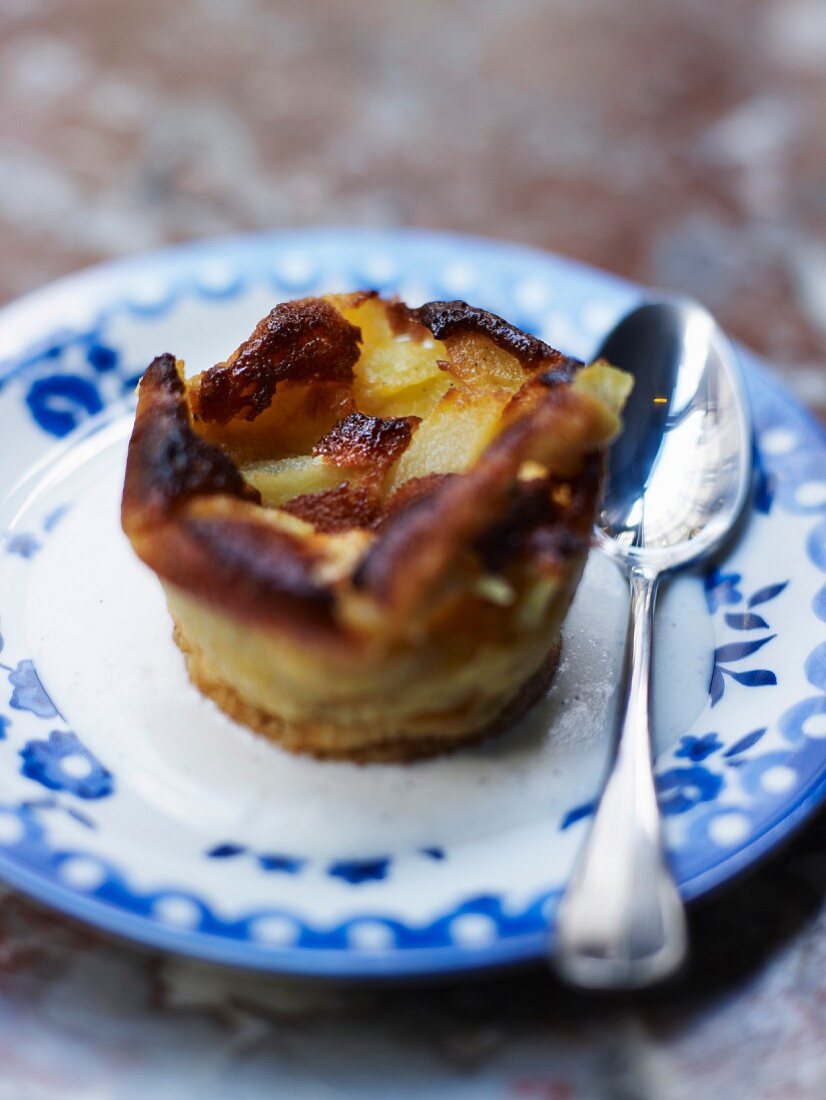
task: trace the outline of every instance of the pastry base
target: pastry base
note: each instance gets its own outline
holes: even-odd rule
[[[288,721],[248,703],[233,687],[214,678],[196,649],[190,645],[176,624],[172,637],[184,654],[189,678],[198,689],[234,720],[249,727],[290,752],[311,755],[319,759],[348,761],[358,763],[405,763],[452,752],[462,747],[478,743],[504,732],[522,717],[547,691],[557,670],[561,653],[561,640],[557,637],[541,665],[506,702],[492,720],[463,732],[438,735],[404,731],[372,741],[353,736],[357,730],[321,721]]]

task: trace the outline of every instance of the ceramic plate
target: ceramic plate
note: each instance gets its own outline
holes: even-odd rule
[[[611,565],[594,553],[565,629],[563,664],[550,694],[517,729],[482,747],[412,766],[353,766],[290,756],[234,724],[189,685],[156,579],[135,558],[119,528],[118,506],[136,380],[153,355],[171,350],[196,371],[224,357],[274,303],[293,296],[368,286],[399,294],[410,303],[458,296],[500,313],[569,353],[587,358],[606,329],[641,297],[641,290],[560,258],[508,245],[433,234],[319,230],[202,244],[102,267],[57,283],[0,314],[0,532],[0,871],[11,883],[64,912],[156,947],[265,970],[343,977],[422,975],[485,967],[539,956],[553,932],[556,905],[588,823],[604,762],[627,607],[623,581]],[[686,899],[697,897],[746,868],[814,809],[826,794],[826,445],[821,429],[749,358],[745,364],[756,425],[757,478],[749,520],[725,559],[678,578],[663,593],[658,612],[655,682],[658,783],[672,867]]]

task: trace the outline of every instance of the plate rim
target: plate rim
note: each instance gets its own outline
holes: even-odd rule
[[[140,251],[81,267],[0,305],[0,386],[26,366],[30,355],[20,359],[21,353],[49,343],[56,335],[81,332],[85,326],[67,323],[44,329],[41,310],[46,303],[55,304],[55,298],[64,299],[63,309],[72,304],[79,295],[99,294],[102,301],[108,298],[108,279],[126,280],[140,273],[155,270],[158,266],[178,268],[182,261],[195,261],[204,255],[226,250],[251,258],[259,254],[264,258],[268,249],[308,240],[335,241],[363,248],[369,245],[384,249],[395,240],[423,247],[453,243],[462,250],[497,251],[507,256],[542,262],[549,259],[585,277],[597,277],[621,290],[634,291],[643,288],[615,273],[553,251],[522,242],[455,231],[401,226],[397,227],[348,226],[332,224],[283,228],[271,231],[234,233],[195,239],[144,251]],[[2,342],[6,328],[14,330],[13,342],[18,350],[4,351]],[[125,299],[118,307],[144,311]],[[98,317],[102,305],[96,302],[96,310],[85,315],[91,319]],[[30,330],[37,334],[33,340],[27,334]]]
[[[436,979],[454,974],[516,965],[541,958],[552,944],[553,930],[508,936],[483,945],[467,946],[454,942],[440,946],[398,948],[373,954],[348,948],[280,946],[218,937],[196,930],[174,928],[93,897],[86,896],[27,867],[0,850],[0,876],[11,885],[57,911],[119,937],[155,949],[240,968],[299,977],[346,980],[409,978]],[[385,247],[401,239],[428,247],[453,243],[462,251],[502,252],[512,259],[549,260],[632,293],[646,289],[600,269],[545,250],[507,240],[431,230],[318,226],[204,239],[108,261],[62,277],[0,308],[0,334],[10,326],[20,347],[17,355],[0,359],[0,386],[26,367],[29,357],[19,358],[20,354],[48,341],[56,331],[75,331],[67,325],[60,329],[44,328],[42,309],[52,298],[94,295],[94,318],[111,296],[111,281],[121,282],[137,272],[189,265],[210,254],[233,252],[241,263],[270,248],[322,240],[360,247]],[[792,836],[826,800],[826,767],[790,809],[729,855],[681,884],[682,895],[690,902],[731,884]],[[786,416],[807,423],[826,447],[826,428],[761,365],[759,358],[737,346],[745,368],[773,393]],[[40,338],[33,340],[25,335],[32,320]]]

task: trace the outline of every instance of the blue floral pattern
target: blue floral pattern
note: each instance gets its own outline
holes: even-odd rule
[[[725,784],[724,777],[696,764],[690,767],[673,767],[658,774],[656,780],[659,808],[664,817],[686,813],[702,802],[711,801],[719,796]],[[719,749],[721,745],[702,738],[683,737],[683,750],[676,752],[676,756],[687,756],[691,759],[704,759],[706,755]],[[598,801],[594,800],[578,806],[567,812],[561,821],[560,830],[565,831],[578,822],[592,816],[596,811]],[[701,745],[699,757],[692,757],[690,753],[698,751],[696,745]],[[707,738],[716,739],[716,734],[710,734]]]
[[[714,707],[723,697],[725,690],[725,677],[729,677],[741,685],[747,687],[773,686],[777,684],[776,674],[770,669],[754,669],[743,671],[732,670],[729,665],[752,655],[766,644],[774,639],[775,634],[755,641],[729,643],[716,648],[714,652],[714,665],[708,690]]]
[[[364,883],[382,880],[386,877],[389,869],[390,861],[386,858],[367,860],[347,860],[335,861],[330,867],[328,873],[332,876],[338,878],[352,885],[359,885]]]
[[[105,815],[109,802],[92,809],[114,777],[70,732],[56,729],[37,737],[32,725],[60,718],[25,653],[22,636],[12,638],[6,666],[14,721],[0,714],[0,761],[22,760],[23,784],[56,792],[48,798],[26,798],[0,805],[0,865],[9,876],[21,867],[43,897],[122,932],[229,961],[350,974],[361,973],[349,935],[365,917],[386,928],[388,945],[369,964],[392,973],[525,957],[543,950],[560,891],[548,888],[516,906],[506,893],[473,892],[445,910],[414,921],[383,911],[381,901],[345,919],[314,923],[289,906],[270,903],[232,917],[222,915],[223,907],[180,884],[148,891],[132,881],[128,858],[113,862],[88,845],[70,844],[52,824],[68,818],[90,831],[96,825],[90,813]],[[700,893],[754,857],[823,796],[826,659],[818,647],[801,660],[810,690],[778,714],[776,700],[788,696],[780,654],[789,632],[781,614],[790,582],[782,577],[756,589],[750,567],[736,556],[711,568],[704,579],[706,600],[717,640],[709,699],[715,719],[707,715],[659,763],[658,787],[677,876],[687,897]],[[100,410],[130,394],[141,366],[110,338],[113,317],[160,318],[189,296],[229,298],[266,282],[276,296],[312,292],[324,281],[351,272],[354,286],[372,282],[368,271],[359,267],[368,249],[350,237],[329,253],[322,237],[318,253],[309,248],[305,274],[273,274],[273,259],[285,246],[267,241],[249,262],[245,246],[229,246],[228,276],[219,287],[199,280],[195,260],[168,267],[151,302],[112,301],[120,292],[116,278],[106,291],[108,303],[88,332],[65,333],[0,370],[3,400],[19,398],[45,437],[62,438]],[[809,563],[826,573],[826,507],[815,494],[797,495],[802,482],[822,478],[824,439],[787,398],[757,372],[750,375],[757,433],[754,504],[758,524],[775,523],[786,514],[813,518],[814,525],[803,535]],[[556,261],[522,252],[514,264],[507,248],[425,238],[411,249],[405,237],[389,237],[397,269],[411,268],[432,297],[453,297],[455,289],[442,274],[462,248],[469,249],[483,285],[475,300],[503,312],[528,270],[542,271],[572,303],[570,317],[577,317],[584,301],[603,296],[616,316],[636,299],[635,291]],[[321,871],[360,891],[353,897],[382,898],[396,876],[394,859],[314,861],[290,853],[253,851],[228,841],[215,844],[208,854],[217,863],[245,859],[263,871],[292,876],[280,886],[291,889]],[[465,948],[453,936],[453,925],[470,916],[491,930],[490,948]],[[166,935],[156,911],[166,902],[189,903],[187,929]],[[736,701],[751,694],[756,687],[768,703],[765,723],[753,714],[736,729]],[[270,917],[295,930],[280,947],[256,941],[260,919]],[[594,812],[587,801],[561,814],[564,831]],[[793,438],[790,447],[762,447],[763,436],[777,427]],[[813,614],[826,622],[826,583],[811,604]],[[524,307],[517,319],[528,328],[543,326],[546,320]],[[455,858],[453,852],[434,847],[420,853],[435,863]],[[84,886],[73,885],[66,871],[82,859]],[[438,949],[444,962],[424,962],[426,949]],[[388,290],[404,290],[393,275],[385,280]],[[587,355],[587,342],[567,350]],[[27,537],[44,542],[37,529]]]
[[[247,846],[233,842],[222,842],[211,848],[206,854],[208,858],[225,861],[241,856],[250,855],[258,866],[265,872],[278,872],[291,875],[298,874],[306,865],[308,861],[303,858],[285,854],[272,852],[258,853],[252,852]]]
[[[580,821],[588,818],[595,813],[597,804],[596,800],[592,800],[585,803],[575,806],[564,815],[560,824],[560,830],[565,831]]]
[[[738,758],[749,749],[759,742],[767,731],[765,727],[754,730],[744,736],[729,747],[722,755],[731,763],[735,763],[734,758]],[[737,763],[741,763],[738,759]]]
[[[7,553],[17,555],[27,560],[31,558],[40,548],[40,543],[34,536],[28,533],[20,533],[12,536],[5,541],[5,549]]]
[[[713,732],[702,736],[685,735],[680,740],[680,747],[675,753],[676,758],[685,758],[695,763],[701,762],[721,748],[722,744],[717,733]]]
[[[287,854],[270,852],[255,853],[245,845],[232,842],[220,842],[205,853],[207,857],[214,860],[226,861],[245,856],[251,856],[262,871],[296,875],[306,869],[313,862],[305,858]],[[336,860],[323,866],[326,875],[353,886],[373,881],[380,881],[387,878],[396,861],[390,855],[376,858]],[[419,855],[440,863],[446,859],[445,851],[438,846],[419,849]]]
[[[761,450],[755,443],[753,450],[753,506],[756,511],[764,515],[768,515],[772,508],[776,491],[777,476],[770,472],[764,460]]]
[[[738,587],[742,579],[740,573],[724,573],[716,566],[711,566],[704,575],[704,591],[709,613],[713,615],[722,606],[739,603],[742,599],[742,594]]]
[[[32,661],[27,659],[19,662],[16,668],[9,672],[8,680],[14,689],[10,701],[10,706],[17,710],[28,711],[40,718],[52,718],[58,716],[58,712],[45,690],[38,676]]]
[[[279,872],[294,875],[299,873],[306,865],[307,861],[298,857],[270,853],[258,856],[258,864],[265,872]]]
[[[89,345],[86,355],[87,360],[94,370],[100,373],[107,373],[116,369],[118,365],[120,357],[116,349],[101,343],[94,342]]]
[[[246,850],[246,846],[233,843],[226,842],[217,844],[205,853],[208,858],[224,860],[243,854]]]
[[[772,634],[759,639],[727,643],[715,649],[709,692],[712,707],[716,706],[724,696],[727,677],[745,688],[775,686],[778,681],[774,671],[765,668],[734,670],[731,665],[753,655],[774,639],[776,635]],[[763,615],[752,610],[775,599],[785,591],[789,582],[784,581],[760,588],[751,595],[747,602],[745,611],[726,611],[723,618],[726,627],[741,632],[771,629]],[[739,573],[724,574],[713,566],[704,576],[704,589],[709,610],[712,615],[722,607],[739,604],[744,598],[738,586],[743,579]]]
[[[68,792],[82,799],[99,799],[109,796],[115,787],[112,773],[102,765],[98,759],[85,748],[74,733],[55,730],[50,733],[48,740],[33,740],[28,742],[20,752],[22,758],[21,773],[51,790]]]
[[[712,801],[718,797],[724,785],[723,777],[699,765],[688,767],[674,767],[656,776],[659,806],[662,814],[668,816],[686,813],[702,802]]]
[[[33,381],[26,399],[33,416],[43,430],[58,438],[66,436],[80,424],[82,420],[103,410],[104,404],[95,384],[84,378],[70,375],[53,375]]]

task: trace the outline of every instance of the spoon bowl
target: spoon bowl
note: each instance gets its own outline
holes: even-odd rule
[[[740,375],[730,343],[711,315],[696,303],[678,299],[642,305],[620,321],[603,342],[596,356],[633,373],[636,382],[624,412],[624,430],[610,451],[606,490],[596,536],[602,549],[621,563],[666,571],[679,568],[710,554],[725,538],[742,510],[750,485],[751,424]]]

